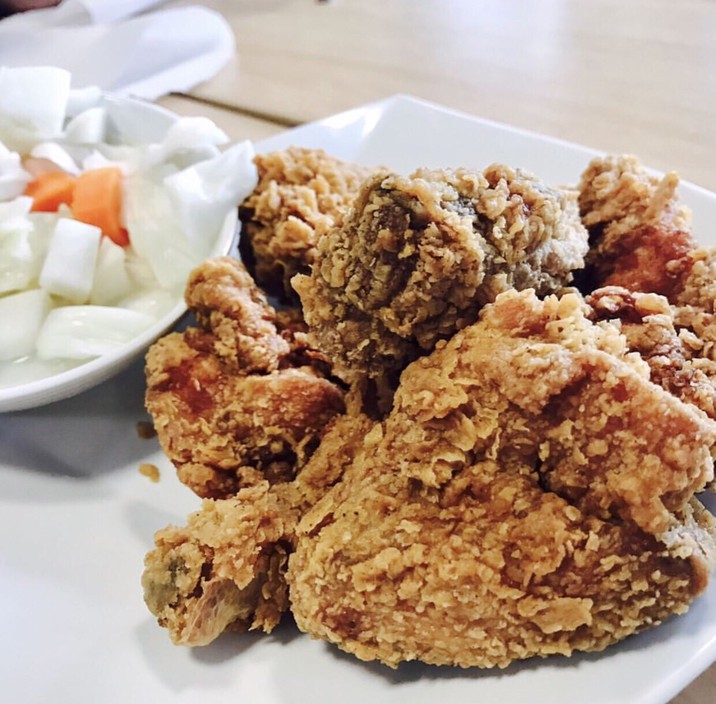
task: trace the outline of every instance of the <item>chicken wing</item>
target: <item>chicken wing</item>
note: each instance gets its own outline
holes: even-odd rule
[[[716,522],[694,497],[712,478],[716,424],[648,380],[649,370],[611,323],[591,324],[582,298],[574,294],[539,301],[532,291],[502,293],[474,324],[404,370],[391,415],[373,427],[342,479],[300,520],[296,550],[288,561],[291,608],[300,628],[366,660],[376,659],[391,666],[416,658],[428,663],[503,668],[516,659],[585,650],[595,651],[684,610],[705,587],[716,558]]]
[[[323,496],[342,476],[345,469],[352,461],[371,422],[364,416],[342,415],[331,421],[319,447],[293,482],[270,485],[257,471],[244,470],[243,487],[233,497],[204,501],[201,510],[190,516],[185,527],[168,526],[155,535],[155,549],[147,554],[142,580],[145,602],[175,643],[186,645],[205,645],[226,630],[242,631],[259,629],[270,633],[288,607],[288,588],[285,577],[288,559],[296,540],[296,527],[301,516]]]
[[[343,390],[325,376],[326,362],[321,356],[310,352],[290,328],[278,331],[276,315],[239,261],[226,257],[210,260],[193,272],[185,295],[201,326],[165,336],[151,347],[146,359],[147,384],[146,405],[152,417],[162,448],[175,465],[180,479],[203,498],[221,498],[233,495],[242,487],[245,467],[261,471],[269,482],[290,481],[316,448],[325,427],[332,418],[344,410]]]

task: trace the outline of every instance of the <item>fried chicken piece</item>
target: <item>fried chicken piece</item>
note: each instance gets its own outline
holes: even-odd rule
[[[690,212],[680,203],[677,191],[679,180],[677,173],[671,172],[660,179],[652,175],[632,156],[594,158],[582,175],[579,187],[579,203],[582,219],[590,234],[590,247],[582,289],[589,290],[611,286],[619,286],[635,291],[659,293],[672,299],[682,288],[693,266],[692,253],[697,247],[689,228]]]
[[[605,320],[617,322],[626,339],[630,351],[637,352],[649,365],[651,372],[651,380],[682,400],[698,407],[712,419],[716,419],[716,325],[711,317],[702,312],[700,316],[684,314],[686,310],[670,306],[667,299],[659,295],[634,292],[618,287],[605,287],[594,292],[585,298],[592,309],[591,319],[596,321]]]
[[[240,218],[242,222],[241,248],[242,256],[261,286],[271,293],[291,299],[296,298],[289,281],[295,274],[307,272],[313,262],[318,238],[330,229],[337,217],[347,209],[358,190],[359,185],[374,170],[339,160],[321,150],[292,147],[286,150],[257,155],[255,159],[259,180],[255,190],[240,206]]]
[[[582,174],[579,188],[579,205],[585,227],[599,236],[614,237],[628,233],[642,226],[650,226],[682,231],[690,226],[691,213],[680,201],[678,195],[679,176],[673,171],[660,178],[650,173],[634,155],[610,155],[593,159]]]
[[[191,274],[185,298],[202,326],[165,336],[152,346],[146,357],[147,391],[145,401],[164,451],[177,468],[179,479],[203,498],[221,498],[235,494],[243,485],[243,467],[258,469],[270,483],[291,480],[313,453],[328,422],[344,410],[343,391],[325,376],[325,359],[311,352],[291,330],[278,331],[276,316],[239,261],[225,257],[208,261]]]
[[[591,324],[582,298],[574,294],[539,301],[531,291],[509,291],[484,310],[480,320],[404,370],[392,413],[369,432],[343,477],[302,519],[288,573],[291,607],[299,628],[365,660],[377,659],[393,667],[406,660],[465,666],[502,667],[517,659],[583,650],[596,651],[685,610],[706,586],[716,558],[716,521],[693,496],[712,479],[716,424],[649,381],[647,365],[628,349],[614,324]]]
[[[578,216],[575,193],[551,189],[529,174],[495,164],[481,173],[464,170],[419,170],[410,177],[378,174],[364,182],[353,205],[340,222],[320,239],[312,274],[294,277],[293,285],[300,296],[312,343],[332,360],[335,372],[351,385],[365,378],[374,379],[396,376],[411,360],[434,349],[436,343],[476,320],[479,308],[509,288],[534,288],[540,296],[558,290],[572,279],[572,271],[582,266],[588,238]]]
[[[168,526],[155,535],[156,548],[147,554],[142,582],[146,604],[177,645],[203,645],[209,643],[226,630],[242,631],[259,629],[269,633],[279,622],[282,614],[288,607],[288,589],[285,577],[288,557],[295,543],[295,531],[299,518],[339,480],[372,423],[364,416],[343,416],[333,419],[318,449],[293,482],[271,485],[255,470],[245,470],[245,486],[234,496],[225,499],[204,501],[201,510],[190,516],[185,527]]]
[[[580,186],[580,207],[584,223],[589,227],[592,246],[588,255],[586,291],[598,287],[588,299],[594,308],[594,319],[619,319],[632,349],[649,361],[653,380],[672,393],[704,410],[711,418],[715,417],[716,358],[713,350],[716,339],[716,252],[712,249],[698,248],[689,229],[690,214],[677,198],[678,175],[670,173],[659,179],[650,174],[634,157],[607,157],[593,160],[583,175]],[[643,293],[659,293],[668,300]]]
[[[142,583],[146,604],[161,626],[167,628],[174,643],[186,645],[206,645],[226,629],[237,630],[262,629],[268,633],[277,625],[289,602],[284,575],[287,560],[287,546],[283,544],[285,535],[293,530],[297,516],[281,491],[272,491],[268,482],[260,481],[254,486],[245,486],[232,498],[215,501],[205,499],[201,510],[190,516],[187,526],[182,528],[170,526],[158,532],[155,537],[156,548],[146,556]]]

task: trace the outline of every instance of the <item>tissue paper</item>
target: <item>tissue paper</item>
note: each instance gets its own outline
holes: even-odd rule
[[[117,94],[154,99],[171,92],[183,92],[212,76],[235,54],[234,32],[221,15],[207,8],[195,6],[155,10],[160,0],[67,0],[57,7],[18,14],[0,21],[0,66],[57,66],[68,69],[72,73],[74,89],[92,85]]]

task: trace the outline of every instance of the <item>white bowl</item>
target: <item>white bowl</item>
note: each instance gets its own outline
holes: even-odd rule
[[[188,309],[182,296],[178,296],[175,305],[153,325],[127,344],[111,352],[66,371],[34,381],[0,389],[0,412],[24,410],[68,398],[99,384],[118,373],[143,354],[152,343],[176,325]],[[135,144],[158,142],[178,116],[163,108],[140,100],[106,95],[100,104],[107,109],[108,128],[122,135],[127,142]],[[235,242],[238,229],[238,208],[227,215],[222,228],[211,249],[209,257],[230,253]]]

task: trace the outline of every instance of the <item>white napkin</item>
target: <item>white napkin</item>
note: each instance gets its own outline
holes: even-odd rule
[[[235,48],[233,31],[221,15],[206,8],[196,6],[151,10],[163,0],[65,0],[57,7],[17,14],[0,21],[0,66],[58,66],[71,71],[73,88],[96,86],[115,93],[153,99],[173,91],[185,91],[214,75],[233,55]]]

